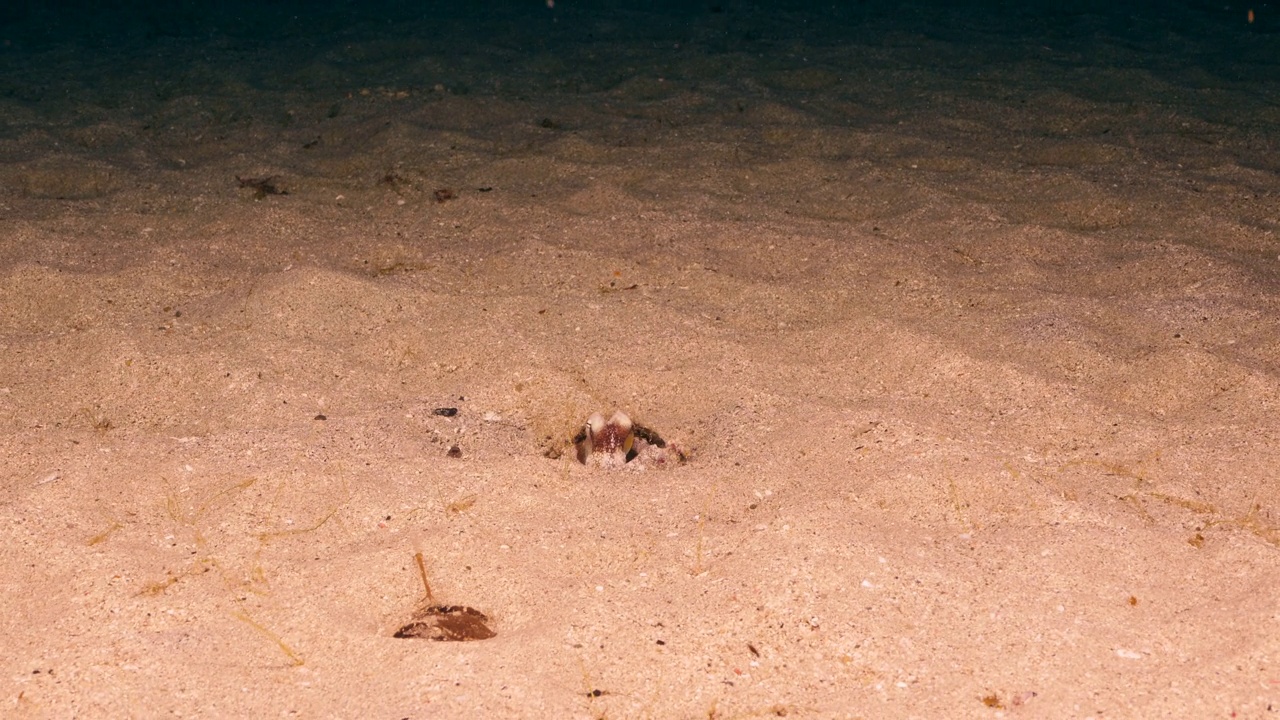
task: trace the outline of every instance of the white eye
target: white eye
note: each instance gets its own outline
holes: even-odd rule
[[[602,414],[597,412],[591,415],[588,419],[586,425],[587,434],[589,439],[593,439],[603,431],[607,424]]]
[[[631,432],[633,425],[631,420],[628,415],[619,410],[614,413],[608,424],[616,427],[621,435],[625,435]]]
[[[596,439],[605,428],[606,424],[602,414],[597,412],[590,416],[585,424],[582,439],[576,443],[576,455],[579,463],[586,464],[596,444]]]

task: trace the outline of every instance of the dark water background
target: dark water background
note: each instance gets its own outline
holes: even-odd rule
[[[559,55],[566,65],[525,91],[590,91],[611,85],[630,72],[659,68],[678,76],[683,57],[723,53],[753,53],[766,63],[782,62],[814,49],[856,46],[884,49],[887,63],[962,75],[986,67],[1044,60],[1073,68],[1116,62],[1142,65],[1159,74],[1200,70],[1203,82],[1257,82],[1273,97],[1280,61],[1279,13],[1273,3],[1173,2],[793,2],[754,3],[726,0],[707,2],[504,2],[265,2],[11,2],[0,5],[0,96],[27,102],[57,102],[74,93],[105,107],[186,93],[216,92],[238,81],[259,89],[298,87],[317,92],[341,92],[372,84],[437,83],[443,69],[452,74],[452,91],[493,92],[504,75],[519,74],[522,62],[543,52]]]

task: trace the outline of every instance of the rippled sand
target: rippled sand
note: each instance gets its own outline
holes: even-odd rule
[[[833,9],[724,4],[654,11],[527,2],[473,18],[460,6],[347,13],[259,3],[230,14],[12,15],[0,30],[0,411],[0,708],[11,717],[997,717],[1259,717],[1280,706],[1280,423],[1280,73],[1273,16],[1192,4],[1153,11],[1101,3],[1077,14],[1025,6],[962,11],[924,4]],[[570,443],[590,414],[620,409],[689,455],[673,468],[579,466]],[[422,551],[436,602],[482,611],[498,636],[465,644],[393,638],[424,599],[413,553]]]

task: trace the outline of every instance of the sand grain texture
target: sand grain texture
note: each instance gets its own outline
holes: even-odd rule
[[[0,701],[5,717],[1109,717],[1263,717],[1280,709],[1280,238],[1280,73],[1271,26],[1190,4],[1150,18],[1110,6],[1045,17],[917,5],[841,10],[737,5],[662,12],[529,4],[470,18],[457,8],[428,15],[275,14],[270,3],[221,20],[164,13],[126,18],[112,43],[68,18],[11,18],[0,135]],[[620,408],[691,452],[686,465],[633,472],[578,466],[569,442],[590,413]],[[423,552],[438,602],[484,611],[498,637],[464,644],[392,638],[422,600],[413,552]],[[243,187],[235,178],[271,179],[278,195]]]

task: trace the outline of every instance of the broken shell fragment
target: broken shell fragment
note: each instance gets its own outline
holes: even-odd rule
[[[482,612],[467,606],[436,606],[432,605],[415,614],[414,620],[403,626],[392,635],[402,639],[417,638],[435,641],[468,641],[489,639],[496,636],[495,632],[488,627],[489,618]]]

